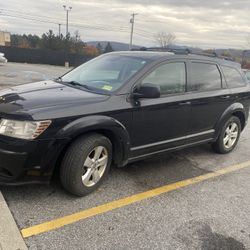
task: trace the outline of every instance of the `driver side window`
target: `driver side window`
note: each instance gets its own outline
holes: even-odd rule
[[[158,67],[153,71],[145,78],[143,79],[142,84],[142,85],[148,83],[154,84],[160,86],[162,96],[163,95],[181,93],[185,92],[186,88],[186,67],[184,62],[172,62],[174,63],[169,63],[162,65]]]

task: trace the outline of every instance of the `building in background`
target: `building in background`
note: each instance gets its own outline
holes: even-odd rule
[[[0,46],[10,46],[11,40],[11,36],[9,32],[1,31],[0,32]]]

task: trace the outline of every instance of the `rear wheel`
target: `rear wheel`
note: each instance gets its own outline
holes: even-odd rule
[[[100,186],[101,183],[108,173],[110,168],[112,156],[112,145],[109,139],[104,136],[97,134],[92,134],[90,135],[84,136],[76,140],[68,149],[62,162],[60,175],[62,184],[66,190],[75,195],[79,196],[83,196],[93,191]]]
[[[212,146],[215,151],[215,152],[223,154],[231,152],[236,146],[238,142],[240,136],[241,130],[241,123],[238,117],[232,116],[225,124],[222,129],[220,134],[216,142],[212,144]]]

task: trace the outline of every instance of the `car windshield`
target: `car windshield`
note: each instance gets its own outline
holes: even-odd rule
[[[63,82],[74,85],[75,86],[82,87],[89,90],[106,93],[115,91],[120,87],[130,78],[147,64],[149,61],[138,57],[128,56],[114,55],[110,54],[110,55],[101,56],[82,65],[71,71],[59,79]]]

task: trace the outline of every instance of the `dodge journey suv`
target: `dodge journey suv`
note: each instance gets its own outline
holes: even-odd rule
[[[9,185],[31,183],[48,183],[56,169],[59,171],[62,185],[71,193],[80,196],[87,194],[96,189],[107,175],[112,164],[122,168],[128,163],[154,155],[210,142],[215,152],[223,154],[228,153],[234,149],[247,122],[249,110],[250,88],[244,75],[237,64],[223,59],[190,54],[185,55],[163,52],[133,51],[135,52],[116,52],[103,55],[92,60],[76,68],[55,80],[38,82],[5,89],[0,91],[0,183]]]

